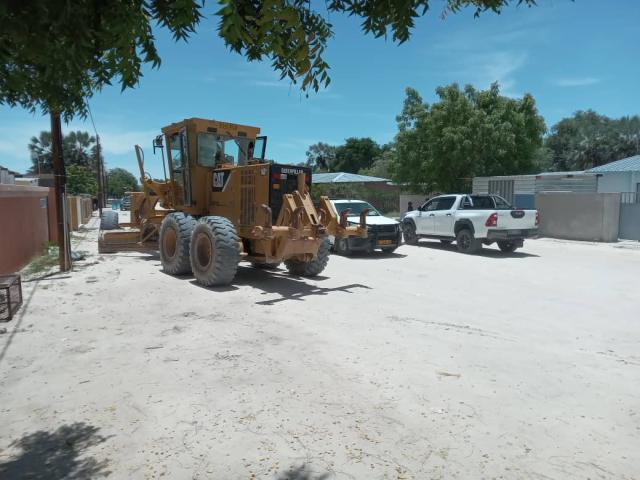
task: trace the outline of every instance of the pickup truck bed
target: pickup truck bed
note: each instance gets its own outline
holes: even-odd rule
[[[475,253],[485,245],[490,245],[495,242],[502,251],[511,252],[523,246],[524,239],[537,236],[537,229],[539,218],[537,210],[516,209],[500,196],[494,195],[474,195],[456,194],[454,195],[442,195],[429,200],[417,210],[407,213],[402,222],[404,239],[407,244],[417,243],[420,238],[440,239],[443,243],[456,242],[458,250],[464,253]]]

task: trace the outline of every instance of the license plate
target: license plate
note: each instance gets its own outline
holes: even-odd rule
[[[522,233],[521,230],[509,230],[506,232],[510,235],[520,235]]]
[[[378,245],[390,245],[394,242],[391,240],[378,240]]]

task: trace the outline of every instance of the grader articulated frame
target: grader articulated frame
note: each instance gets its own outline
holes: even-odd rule
[[[247,261],[257,267],[275,267],[283,261],[290,272],[297,275],[312,276],[319,274],[327,264],[329,252],[328,234],[339,238],[350,236],[367,237],[366,211],[361,214],[359,224],[351,225],[347,222],[348,211],[343,211],[339,218],[328,197],[321,197],[316,207],[311,198],[311,169],[296,165],[280,165],[265,160],[266,137],[259,137],[259,128],[204,119],[189,119],[162,128],[163,135],[154,139],[154,147],[166,148],[169,177],[166,181],[155,181],[145,172],[143,151],[139,146],[135,146],[143,191],[131,193],[131,221],[124,230],[105,230],[100,233],[99,247],[101,252],[158,248],[164,271],[171,274],[185,274],[191,272],[202,285],[211,286],[228,284],[233,280],[239,261]]]

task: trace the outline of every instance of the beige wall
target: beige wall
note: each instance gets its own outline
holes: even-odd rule
[[[41,187],[8,185],[0,185],[0,275],[15,272],[25,265],[33,258],[41,254],[49,239],[48,210],[49,189]]]
[[[579,193],[557,192],[536,193],[535,200],[536,207],[540,213],[540,219],[539,232],[541,236],[577,240],[611,242],[617,241],[620,215],[620,195],[615,193]]]

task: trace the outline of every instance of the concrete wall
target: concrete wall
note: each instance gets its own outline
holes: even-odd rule
[[[568,192],[591,193],[596,193],[598,178],[596,174],[570,174],[559,172],[556,174],[550,174],[540,175],[536,177],[535,189],[535,193],[546,192]]]
[[[640,203],[634,203],[626,204],[622,203],[620,207],[620,215],[619,238],[631,240],[640,240]]]
[[[540,219],[539,234],[543,236],[575,240],[615,242],[618,238],[620,211],[620,195],[613,193],[600,194],[596,193],[581,193],[549,192],[536,194],[536,207],[540,213]]]
[[[400,212],[400,216],[403,216],[407,211],[408,202],[411,201],[413,204],[414,211],[420,206],[424,204],[426,200],[426,195],[422,194],[399,194],[399,207],[398,211]]]
[[[640,183],[640,172],[604,172],[598,180],[598,192],[601,193],[628,192],[636,192],[638,188],[638,183]]]
[[[31,259],[40,254],[49,240],[48,202],[49,188],[9,185],[0,185],[0,274],[11,273],[18,270],[28,263]]]
[[[472,193],[481,194],[489,194],[489,180],[514,180],[514,195],[533,195],[535,190],[536,175],[514,175],[512,176],[478,177],[474,177],[472,183]]]

